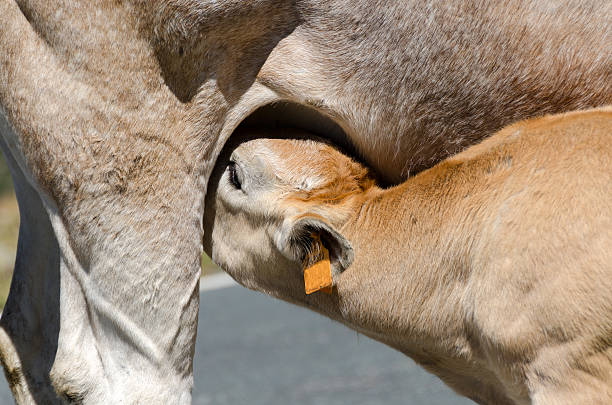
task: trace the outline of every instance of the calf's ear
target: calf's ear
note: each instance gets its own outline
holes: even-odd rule
[[[330,261],[333,275],[337,275],[349,267],[354,258],[354,252],[350,242],[322,217],[317,215],[304,215],[297,218],[285,221],[283,225],[282,230],[276,239],[277,247],[286,257],[299,263],[303,263],[308,253],[317,248],[316,243],[322,243],[325,248],[329,251]]]

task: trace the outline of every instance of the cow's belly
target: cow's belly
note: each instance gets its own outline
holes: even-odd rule
[[[609,62],[599,56],[605,53],[605,46],[599,39],[603,32],[580,40],[593,45],[587,53],[581,43],[559,43],[565,53],[576,56],[569,64],[563,61],[535,59],[533,50],[558,37],[552,34],[544,38],[526,21],[521,22],[526,30],[534,33],[523,41],[507,41],[500,45],[500,38],[485,27],[478,25],[478,41],[459,43],[445,40],[443,35],[433,35],[426,44],[413,31],[415,23],[426,24],[418,20],[388,18],[384,9],[367,7],[361,9],[351,9],[351,24],[339,10],[326,9],[325,18],[299,26],[276,44],[257,75],[257,82],[270,89],[282,99],[310,107],[329,117],[341,127],[360,156],[384,178],[391,182],[396,182],[431,166],[492,134],[506,125],[530,117],[612,103],[609,88]],[[509,37],[517,29],[511,24],[497,27]],[[438,20],[441,25],[426,28],[437,34],[443,33],[448,27]],[[565,68],[557,73],[549,66],[558,62]],[[588,72],[590,80],[584,80],[572,72]]]

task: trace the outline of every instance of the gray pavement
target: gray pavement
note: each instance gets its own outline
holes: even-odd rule
[[[426,404],[453,405],[466,405],[474,403],[458,396],[436,379],[424,371],[403,355],[391,349],[311,311],[238,287],[234,286],[201,292],[201,297],[198,335],[194,369],[195,383],[192,402],[196,405],[283,405],[287,404],[306,405]],[[0,388],[0,404],[12,404],[9,388],[2,377]]]

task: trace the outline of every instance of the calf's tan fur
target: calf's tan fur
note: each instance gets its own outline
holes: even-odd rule
[[[563,114],[525,121],[507,127],[488,139],[389,190],[376,187],[367,169],[330,145],[307,139],[253,139],[241,144],[232,152],[229,165],[219,164],[206,203],[206,252],[238,281],[248,287],[318,311],[403,352],[440,377],[456,391],[482,404],[609,404],[612,400],[612,110],[601,109]],[[318,233],[332,256],[334,294],[304,294],[302,259],[312,245],[311,232]],[[300,137],[308,134],[281,131],[276,137]],[[251,131],[243,136],[269,136],[267,132]]]

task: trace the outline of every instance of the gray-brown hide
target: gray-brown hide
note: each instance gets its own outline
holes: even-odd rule
[[[481,404],[600,405],[612,403],[612,108],[605,111],[577,112],[526,121],[507,127],[490,138],[390,189],[379,189],[368,170],[333,147],[319,141],[280,138],[309,136],[296,131],[249,131],[244,136],[276,136],[277,139],[251,139],[234,148],[227,165],[221,160],[212,176],[206,203],[205,249],[217,263],[243,285],[320,312],[405,353],[459,392]],[[321,292],[304,294],[303,261],[306,252],[316,250],[311,233],[317,234],[330,251],[334,288],[331,296]]]
[[[202,0],[136,1],[0,0],[0,100],[2,123],[0,143],[11,164],[22,215],[18,255],[11,292],[0,323],[0,356],[18,403],[57,403],[56,392],[66,402],[99,403],[189,403],[198,305],[198,282],[205,194],[208,176],[223,144],[239,124],[257,108],[279,101],[308,107],[320,114],[306,126],[318,127],[323,115],[336,122],[363,158],[391,183],[430,165],[508,123],[527,116],[611,103],[611,2],[598,0],[438,1],[293,0]],[[268,122],[288,117],[285,107],[269,110]],[[305,122],[301,112],[287,122]]]

